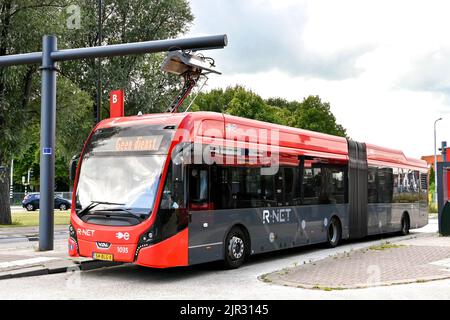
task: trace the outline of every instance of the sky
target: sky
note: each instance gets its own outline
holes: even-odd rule
[[[434,154],[433,126],[436,119],[443,118],[437,125],[437,144],[446,139],[450,143],[450,18],[450,1],[425,0],[421,1],[349,0],[190,0],[191,6],[195,19],[187,36],[227,34],[229,44],[225,49],[202,52],[216,60],[217,69],[224,73],[220,76],[212,75],[205,90],[241,84],[265,98],[280,97],[290,100],[301,100],[310,95],[318,95],[324,101],[329,102],[338,122],[344,126],[351,139],[403,150],[407,156],[418,157]]]

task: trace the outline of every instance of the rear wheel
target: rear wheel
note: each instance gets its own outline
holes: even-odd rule
[[[342,230],[340,222],[338,218],[334,217],[333,217],[330,222],[328,226],[327,233],[327,243],[328,247],[332,248],[336,247],[339,243],[341,239],[342,235]]]
[[[30,203],[26,205],[26,210],[29,211],[34,211],[35,209],[34,205],[31,203]]]
[[[225,268],[229,269],[233,269],[238,268],[244,263],[248,249],[248,242],[242,229],[238,227],[234,227],[228,234],[226,238],[225,244],[224,261]]]
[[[403,235],[408,235],[409,233],[410,227],[410,223],[408,214],[405,213],[402,217],[401,222],[401,229],[400,234]]]

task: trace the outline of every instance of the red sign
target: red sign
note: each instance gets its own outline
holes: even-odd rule
[[[110,92],[110,116],[111,118],[118,117],[123,117],[124,115],[124,94],[123,90],[115,90]]]

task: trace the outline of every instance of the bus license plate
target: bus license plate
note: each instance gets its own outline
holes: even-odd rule
[[[93,253],[93,259],[100,260],[109,261],[113,261],[113,256],[112,254],[100,253]]]

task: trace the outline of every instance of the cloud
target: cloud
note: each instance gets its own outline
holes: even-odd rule
[[[433,125],[435,118],[444,117],[438,126],[437,141],[450,140],[450,39],[447,34],[450,29],[450,2],[439,0],[420,1],[412,0],[383,0],[371,1],[349,0],[244,0],[191,0],[193,11],[196,17],[195,24],[190,35],[225,33],[229,35],[229,46],[223,50],[207,52],[216,59],[218,67],[225,73],[219,77],[210,77],[209,88],[243,85],[264,97],[277,96],[292,100],[300,100],[309,95],[318,95],[325,101],[329,102],[338,122],[348,129],[348,134],[354,139],[403,150],[407,155],[418,157],[427,154],[433,154]]]
[[[405,75],[401,77],[398,83],[398,87],[405,87],[412,90],[419,91],[424,91],[442,93],[450,98],[450,47],[443,47],[421,56],[417,59],[409,71]]]
[[[230,0],[195,0],[191,2],[196,19],[191,34],[202,33],[207,29],[209,34],[220,33],[227,33],[229,40],[229,46],[224,50],[211,52],[221,70],[228,74],[251,73],[271,70],[275,68],[293,76],[300,75],[330,79],[344,79],[357,76],[361,71],[355,65],[356,59],[373,48],[369,45],[363,44],[328,52],[312,50],[305,45],[304,38],[304,30],[308,21],[307,12],[307,7],[303,1],[290,1],[248,0],[244,1]]]

